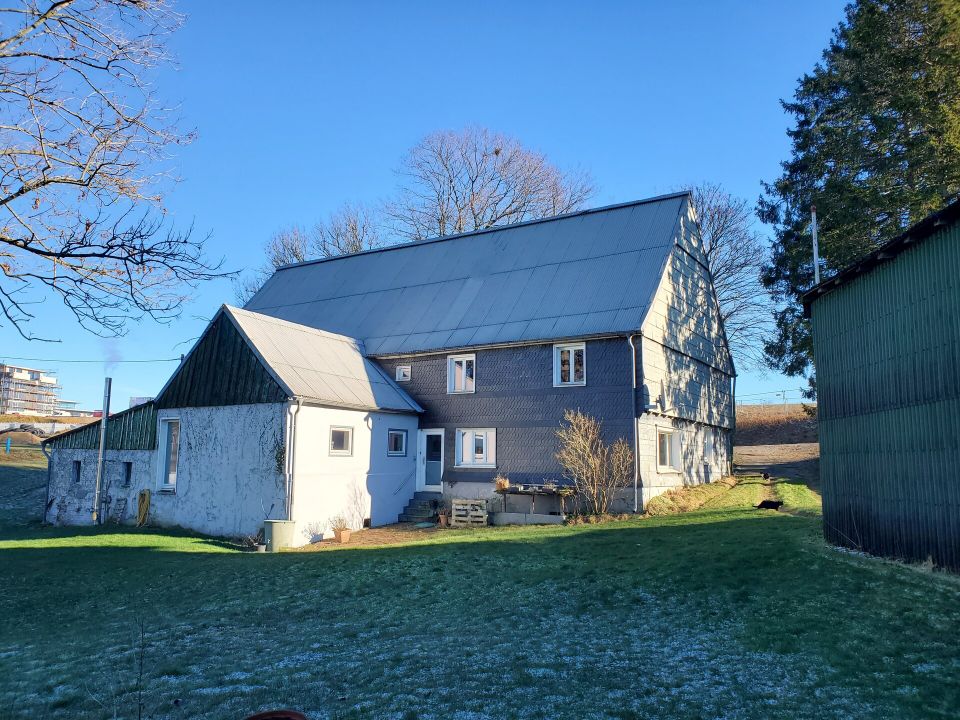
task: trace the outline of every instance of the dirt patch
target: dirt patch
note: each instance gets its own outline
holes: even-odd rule
[[[406,543],[429,539],[429,537],[439,531],[438,527],[419,528],[413,523],[399,523],[391,525],[371,528],[352,532],[349,543],[343,544],[339,543],[332,539],[306,545],[298,549],[302,551],[319,551],[368,546],[377,546]]]
[[[735,470],[738,475],[767,473],[773,477],[783,477],[805,484],[811,489],[819,493],[819,445],[815,443],[795,443],[791,444],[777,444],[734,447],[734,458]]]
[[[24,445],[36,446],[40,445],[43,439],[29,432],[17,431],[0,431],[0,446],[6,443],[6,439],[10,439],[13,445],[26,446]]]
[[[736,429],[734,442],[736,446],[769,445],[779,445],[799,443],[816,443],[818,439],[815,406],[812,414],[805,410],[805,406],[800,404],[776,405],[738,405],[736,412]]]

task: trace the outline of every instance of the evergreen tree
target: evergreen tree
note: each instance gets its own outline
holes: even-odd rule
[[[781,308],[776,314],[776,330],[765,349],[769,365],[791,375],[806,375],[811,369],[812,343],[798,298],[814,284],[809,221],[811,204],[818,210],[821,275],[828,276],[902,232],[906,227],[941,207],[960,191],[960,13],[958,0],[860,0],[846,7],[845,20],[838,26],[820,64],[800,79],[793,101],[782,104],[794,119],[791,158],[782,164],[784,174],[772,184],[765,183],[758,207],[759,217],[775,229],[771,258],[761,278]]]

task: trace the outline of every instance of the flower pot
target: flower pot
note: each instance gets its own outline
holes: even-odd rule
[[[266,547],[267,547],[265,543],[260,543],[255,546],[255,551],[259,553],[265,553],[266,551]]]
[[[441,527],[448,527],[449,523],[449,516],[442,514],[438,516],[438,525]]]
[[[350,529],[343,529],[339,530],[334,530],[334,534],[336,542],[343,544],[348,543],[352,532]]]

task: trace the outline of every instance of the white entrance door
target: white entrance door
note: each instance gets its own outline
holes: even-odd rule
[[[444,455],[444,444],[443,439],[444,431],[440,429],[421,429],[418,435],[417,491],[424,491],[441,492]]]

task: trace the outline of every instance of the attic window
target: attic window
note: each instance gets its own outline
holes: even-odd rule
[[[572,344],[559,344],[554,346],[554,386],[573,386],[586,384],[585,343],[574,343]]]
[[[411,365],[400,365],[396,367],[395,374],[395,378],[397,382],[406,382],[410,381],[411,377]]]

